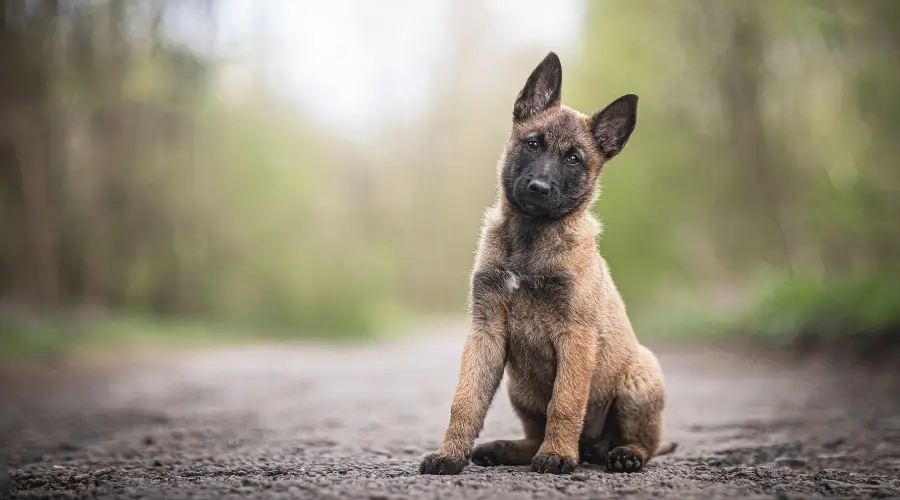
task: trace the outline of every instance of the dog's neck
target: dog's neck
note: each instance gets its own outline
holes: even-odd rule
[[[584,245],[594,245],[600,228],[599,224],[586,208],[580,208],[560,218],[529,217],[516,209],[504,198],[501,205],[501,213],[503,221],[503,232],[508,254],[511,258],[520,257],[549,258],[551,254],[562,254]],[[538,251],[540,255],[529,255]]]

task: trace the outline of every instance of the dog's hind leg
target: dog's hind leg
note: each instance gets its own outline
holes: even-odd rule
[[[636,472],[642,469],[651,457],[661,451],[669,451],[661,448],[661,440],[666,392],[660,367],[654,355],[648,350],[641,348],[641,355],[623,379],[617,393],[613,411],[617,422],[619,434],[613,441],[613,447],[606,457],[607,469],[613,472]]]
[[[589,403],[588,409],[579,443],[579,462],[600,465],[605,465],[607,456],[613,442],[619,434],[618,425],[612,399],[603,402]]]
[[[477,465],[486,466],[513,465],[529,465],[543,442],[546,424],[546,416],[526,409],[523,405],[516,402],[515,398],[511,398],[514,410],[522,422],[525,438],[516,440],[498,440],[489,442],[476,446],[472,453],[472,462]]]

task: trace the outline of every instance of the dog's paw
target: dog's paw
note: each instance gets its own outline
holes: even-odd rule
[[[601,443],[579,443],[579,462],[582,463],[605,466],[607,462],[607,458],[609,447]]]
[[[429,475],[453,475],[458,474],[464,469],[468,462],[468,458],[463,456],[452,456],[439,451],[425,455],[420,464],[419,473]]]
[[[505,451],[503,446],[497,442],[490,442],[476,446],[473,450],[471,461],[475,464],[484,467],[488,467],[502,465],[505,463],[504,451]]]
[[[500,440],[484,443],[476,446],[472,452],[472,462],[477,465],[485,467],[507,465],[529,465],[539,444],[530,443],[526,440],[520,440],[516,441],[508,440]]]
[[[563,457],[553,453],[538,453],[532,460],[532,470],[539,473],[564,474],[571,474],[577,467],[576,460]]]
[[[631,448],[626,446],[623,446],[612,449],[607,456],[607,469],[611,472],[622,472],[627,473],[640,471],[643,467],[645,462],[642,456]]]

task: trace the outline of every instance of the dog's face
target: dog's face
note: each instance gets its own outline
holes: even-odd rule
[[[561,91],[562,71],[560,61],[556,54],[551,52],[533,71],[517,98],[513,111],[513,130],[501,164],[501,178],[505,195],[510,205],[523,216],[535,218],[560,218],[592,203],[596,192],[599,176],[605,162],[616,156],[625,146],[636,124],[637,95],[630,94],[620,97],[591,117],[561,105]]]

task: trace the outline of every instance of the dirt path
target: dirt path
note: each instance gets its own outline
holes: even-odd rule
[[[444,427],[456,374],[461,335],[458,330],[394,344],[362,348],[261,348],[216,350],[190,354],[160,365],[131,368],[99,381],[69,380],[53,384],[54,389],[6,390],[0,419],[0,460],[7,455],[9,478],[0,477],[0,488],[10,487],[15,498],[47,498],[53,496],[123,498],[358,498],[381,499],[426,498],[595,498],[602,496],[692,498],[749,497],[767,498],[866,497],[900,498],[900,417],[883,398],[861,398],[852,402],[837,395],[836,380],[814,367],[790,367],[733,351],[659,349],[669,385],[668,434],[681,445],[675,454],[654,460],[642,474],[612,475],[596,467],[583,467],[570,476],[537,475],[522,467],[483,468],[471,465],[458,477],[419,476],[416,472],[420,455],[437,447]],[[519,435],[503,388],[490,413],[481,440]]]

